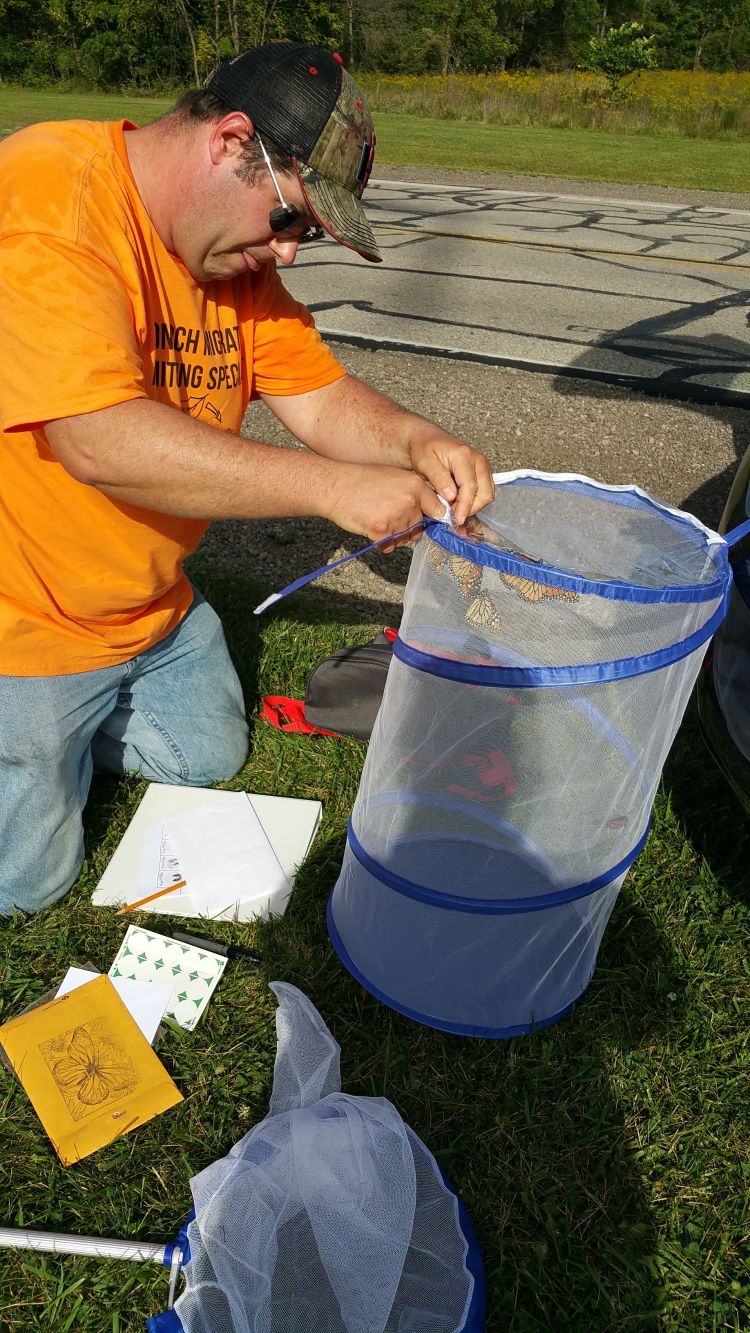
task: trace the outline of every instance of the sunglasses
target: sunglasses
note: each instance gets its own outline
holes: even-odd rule
[[[269,225],[272,232],[277,235],[289,230],[301,220],[306,222],[305,215],[301,210],[285,201],[268,154],[260,136],[256,129],[255,136],[260,148],[280,202],[280,207],[272,209],[269,214]],[[325,235],[324,229],[316,224],[306,223],[305,227],[290,239],[294,239],[299,245],[321,240]]]

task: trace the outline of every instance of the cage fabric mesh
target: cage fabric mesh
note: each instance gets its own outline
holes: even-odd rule
[[[278,1046],[269,1114],[225,1156],[191,1180],[196,1216],[188,1231],[191,1258],[185,1269],[187,1287],[174,1306],[186,1333],[461,1333],[472,1302],[475,1280],[467,1264],[468,1243],[460,1225],[458,1199],[445,1185],[433,1157],[387,1099],[349,1096],[340,1091],[339,1048],[309,999],[292,985],[276,981]]]
[[[626,871],[643,845],[663,764],[689,698],[708,638],[722,620],[731,579],[724,540],[695,520],[632,488],[610,488],[581,477],[515,472],[496,476],[496,499],[460,531],[432,523],[415,552],[405,594],[404,615],[354,808],[343,867],[329,903],[329,928],[339,955],[365,986],[403,1012],[446,1030],[502,1037],[553,1021],[569,1009],[590,981],[601,936]]]
[[[716,637],[713,647],[713,677],[718,699],[730,737],[745,760],[750,761],[750,651],[750,578],[747,561],[743,561],[735,573],[736,582],[731,595],[728,614]]]

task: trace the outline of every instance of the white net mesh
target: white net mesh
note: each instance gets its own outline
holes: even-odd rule
[[[190,1181],[197,1217],[188,1230],[192,1258],[186,1268],[187,1288],[174,1307],[187,1333],[460,1333],[475,1283],[466,1266],[467,1242],[459,1225],[457,1198],[445,1187],[434,1159],[386,1099],[347,1096],[339,1091],[339,1048],[309,1000],[292,985],[272,983],[280,1005],[277,1016],[278,1047],[270,1114],[221,1159]]]

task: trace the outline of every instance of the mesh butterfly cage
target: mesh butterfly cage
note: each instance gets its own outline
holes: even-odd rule
[[[693,517],[658,502],[636,487],[608,487],[584,477],[524,471],[496,475],[495,500],[461,530],[430,522],[415,552],[405,594],[404,614],[349,827],[343,865],[328,905],[328,929],[341,960],[368,991],[411,1018],[450,1032],[500,1038],[543,1027],[566,1015],[591,980],[602,936],[627,870],[645,844],[657,782],[693,686],[706,644],[725,614],[731,579],[725,541]]]

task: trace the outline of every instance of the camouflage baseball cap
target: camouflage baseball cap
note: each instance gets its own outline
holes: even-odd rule
[[[360,200],[372,169],[376,138],[365,97],[344,67],[340,55],[306,44],[281,42],[258,47],[220,64],[205,86],[230,108],[246,113],[260,131],[291,155],[310,215],[336,240],[374,263],[382,259]]]

